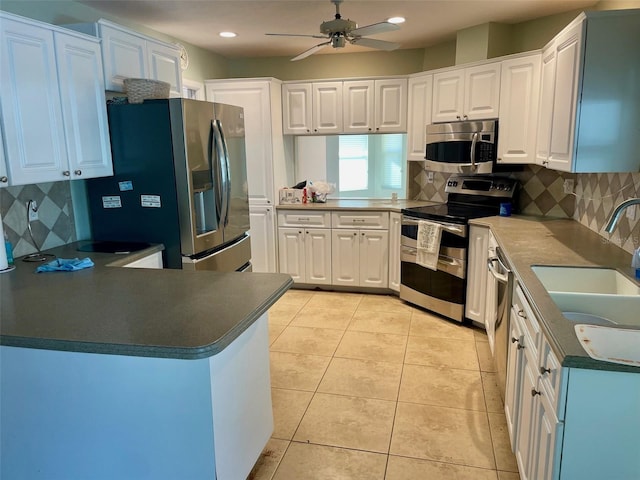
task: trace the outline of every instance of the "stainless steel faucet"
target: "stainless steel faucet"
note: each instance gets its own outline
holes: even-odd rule
[[[605,228],[606,233],[612,233],[621,215],[623,210],[632,205],[640,204],[640,198],[631,198],[621,203],[616,207],[611,215]]]

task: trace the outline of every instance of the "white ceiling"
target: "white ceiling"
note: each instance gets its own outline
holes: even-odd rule
[[[101,11],[136,23],[230,58],[276,56],[294,56],[323,41],[315,38],[266,36],[265,33],[319,34],[319,23],[334,19],[335,7],[329,0],[172,0],[80,0],[80,2]],[[355,0],[345,0],[340,7],[342,17],[350,19],[363,26],[383,21],[392,16],[402,16],[407,19],[400,30],[377,35],[373,38],[400,43],[403,49],[422,48],[455,38],[455,33],[464,28],[489,22],[498,22],[510,24],[576,9],[583,9],[593,6],[598,0]],[[325,48],[320,53],[372,51],[368,48],[348,45],[342,49]],[[219,31],[230,30],[238,34],[237,38],[227,39],[218,36]]]

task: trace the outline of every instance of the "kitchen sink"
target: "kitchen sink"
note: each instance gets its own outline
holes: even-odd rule
[[[598,317],[601,321],[580,321],[581,315],[564,315],[571,321],[575,323],[591,323],[605,325],[627,326],[640,327],[640,286],[635,282],[614,269],[609,268],[544,266],[535,265],[531,267],[540,280],[559,309],[564,312],[570,312]]]
[[[614,269],[608,268],[552,266],[536,266],[531,267],[534,272],[549,292],[570,292],[588,294],[627,295],[640,296],[640,286],[633,281]]]

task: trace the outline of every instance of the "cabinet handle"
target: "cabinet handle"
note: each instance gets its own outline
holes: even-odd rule
[[[368,131],[371,131],[373,129],[370,127],[369,126]]]
[[[8,178],[7,176],[3,176],[1,177],[0,178],[0,183],[6,183],[8,182]]]
[[[512,343],[518,343],[517,348],[518,350],[523,349],[526,347],[522,344],[521,344],[519,339],[514,337],[512,337],[511,340]]]
[[[79,169],[77,170],[76,171],[75,169],[74,174],[79,176],[82,175],[82,171]]]
[[[460,115],[456,115],[456,119],[458,120],[462,120],[461,119]]]
[[[70,171],[67,170],[62,172],[63,176],[69,177],[70,175]]]
[[[535,388],[532,388],[531,393],[532,397],[535,397],[537,395],[541,395],[541,392],[536,390]]]
[[[355,236],[357,236],[357,233],[355,232],[352,234]]]
[[[468,120],[468,116],[467,115],[463,115],[463,119],[466,120]]]
[[[540,374],[544,375],[544,374],[552,372],[550,368],[546,368],[543,366],[541,366],[539,370],[540,370]]]
[[[522,309],[517,312],[517,314],[518,316],[524,319],[527,319],[527,317],[524,313],[524,309],[523,311]]]

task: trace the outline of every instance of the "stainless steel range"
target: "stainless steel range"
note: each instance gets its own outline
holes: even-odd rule
[[[471,176],[452,176],[448,179],[445,191],[448,195],[446,203],[402,209],[401,270],[400,298],[409,302],[460,322],[464,321],[464,308],[465,304],[468,239],[468,223],[470,219],[499,215],[501,203],[514,203],[518,185],[517,180],[503,177],[475,175]],[[435,270],[423,266],[418,260],[418,228],[421,219],[441,225],[441,238],[437,266]]]

